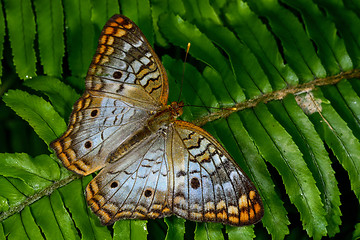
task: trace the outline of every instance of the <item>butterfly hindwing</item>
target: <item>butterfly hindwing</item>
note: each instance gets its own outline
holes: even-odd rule
[[[212,136],[202,129],[190,123],[182,121],[175,121],[173,128],[172,141],[172,154],[170,157],[176,169],[174,173],[173,208],[175,214],[187,219],[198,221],[220,222],[226,224],[237,226],[253,224],[259,221],[263,215],[263,207],[259,194],[249,179],[237,165],[227,152]]]
[[[117,162],[108,164],[89,184],[86,189],[86,194],[88,203],[92,209],[99,217],[103,224],[110,224],[120,219],[141,219],[165,217],[171,215],[171,211],[168,205],[168,185],[169,174],[165,151],[165,139],[160,133],[153,135],[141,142],[137,148],[128,152],[125,157]]]

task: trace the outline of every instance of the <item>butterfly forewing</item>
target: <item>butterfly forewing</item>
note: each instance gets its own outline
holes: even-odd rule
[[[51,147],[55,150],[59,158],[68,169],[82,175],[87,175],[105,166],[107,156],[125,139],[140,126],[142,126],[149,116],[149,112],[135,107],[123,101],[99,96],[92,96],[86,92],[75,104],[71,115],[67,131],[58,139],[51,143]]]
[[[157,108],[166,104],[168,95],[168,86],[166,73],[164,68],[139,28],[130,20],[123,16],[115,15],[107,22],[102,31],[102,35],[100,36],[98,48],[88,72],[86,80],[86,88],[92,92],[100,92],[100,94],[108,94],[114,97],[119,97],[124,100],[133,102],[140,107]]]
[[[129,19],[120,15],[114,15],[103,28],[98,47],[89,69],[86,79],[86,91],[74,105],[67,131],[58,139],[52,142],[51,146],[66,168],[82,175],[87,175],[102,168],[100,172],[89,184],[86,189],[86,196],[89,206],[99,217],[103,224],[111,224],[120,219],[141,219],[165,217],[173,214],[193,221],[219,222],[236,226],[252,224],[260,220],[263,214],[263,206],[258,192],[250,181],[227,152],[209,133],[190,123],[176,120],[177,116],[181,115],[183,104],[173,103],[167,107],[168,87],[166,73],[162,64],[137,26]]]

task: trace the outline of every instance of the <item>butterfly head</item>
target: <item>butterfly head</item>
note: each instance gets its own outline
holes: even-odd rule
[[[183,110],[184,104],[181,100],[180,102],[172,102],[170,105],[171,111],[173,116],[176,118],[182,115],[183,114]]]

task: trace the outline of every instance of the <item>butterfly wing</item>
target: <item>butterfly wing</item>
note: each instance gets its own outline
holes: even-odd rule
[[[149,115],[147,111],[137,108],[123,101],[109,98],[93,96],[84,94],[84,96],[76,102],[69,122],[68,129],[60,138],[52,142],[50,146],[55,150],[58,157],[62,162],[66,168],[82,175],[87,175],[103,167],[109,154],[115,149],[133,132],[146,121]]]
[[[166,73],[160,61],[138,27],[129,19],[120,15],[114,15],[105,25],[100,36],[98,48],[90,66],[86,79],[86,90],[82,97],[74,104],[67,131],[61,137],[49,144],[55,151],[58,157],[68,169],[82,175],[87,175],[105,166],[107,156],[123,142],[137,129],[144,124],[152,113],[166,104],[168,95],[168,85]]]
[[[155,107],[159,108],[167,103],[168,93],[168,84],[166,72],[161,62],[140,30],[131,20],[124,16],[120,15],[114,15],[106,24],[99,39],[99,44],[96,53],[90,66],[86,80],[86,89],[93,94],[97,94],[109,96],[116,98],[124,99],[141,107],[150,109]]]
[[[239,226],[253,224],[259,221],[263,215],[263,207],[261,199],[255,187],[222,146],[208,133],[202,129],[190,123],[182,121],[176,121],[173,125],[173,131],[169,136],[171,140],[168,151],[169,167],[172,171],[173,185],[172,196],[168,198],[172,200],[171,204],[174,213],[181,217],[195,221],[219,222],[230,225]]]
[[[111,224],[120,219],[137,219],[158,218],[167,216],[171,214],[168,204],[169,179],[168,166],[165,152],[166,146],[165,139],[162,133],[158,132],[150,136],[146,139],[135,149],[131,150],[118,161],[114,163],[110,163],[90,182],[86,189],[86,194],[87,202],[94,212],[100,219],[103,225]]]

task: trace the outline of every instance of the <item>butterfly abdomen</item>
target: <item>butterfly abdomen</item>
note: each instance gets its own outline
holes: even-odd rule
[[[117,161],[123,157],[127,153],[138,146],[141,142],[142,141],[147,138],[152,134],[152,132],[146,124],[144,127],[137,131],[122,143],[121,144],[116,150],[109,154],[109,156],[107,160],[107,162],[112,163]]]

